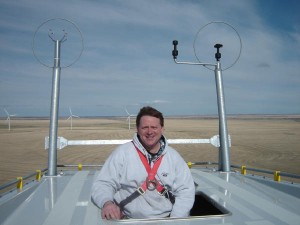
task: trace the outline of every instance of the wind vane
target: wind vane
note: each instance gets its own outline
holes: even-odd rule
[[[178,46],[178,41],[176,40],[173,41],[173,49],[172,54],[175,64],[199,65],[207,67],[214,67],[215,76],[216,88],[218,104],[219,124],[219,136],[220,140],[219,157],[219,170],[225,172],[230,172],[230,139],[228,133],[226,117],[225,102],[224,90],[223,85],[221,63],[220,61],[221,57],[220,49],[223,47],[223,44],[217,43],[213,46],[217,51],[215,54],[216,63],[204,63],[199,60],[196,53],[195,48],[195,42],[197,38],[200,31],[207,26],[218,23],[224,24],[234,29],[240,41],[240,50],[237,58],[232,65],[226,68],[227,69],[234,65],[240,57],[241,49],[241,41],[240,37],[235,29],[230,25],[226,23],[222,22],[213,22],[206,25],[199,30],[195,38],[194,45],[194,49],[195,55],[199,62],[183,62],[177,61],[178,53],[177,44]],[[216,35],[219,37],[221,35]]]

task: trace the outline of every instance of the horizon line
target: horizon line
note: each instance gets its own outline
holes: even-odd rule
[[[242,113],[240,114],[229,114],[225,115],[229,118],[236,117],[250,116],[257,117],[280,117],[293,116],[300,117],[300,114],[295,113],[293,114],[272,114],[268,113],[264,114],[263,113],[255,114],[250,114],[252,113],[246,114]],[[164,115],[164,118],[219,118],[218,114],[206,114],[202,115],[200,114],[198,115]],[[121,116],[79,116],[81,117],[76,119],[88,119],[107,118],[115,118],[113,119],[120,118],[127,118],[128,116],[127,115]],[[13,119],[50,119],[50,116],[14,116]],[[66,119],[70,116],[68,115],[64,115],[66,116],[59,116],[59,119]],[[0,119],[2,119],[6,120],[8,118],[5,116],[1,116]],[[135,117],[137,116],[133,116],[131,117]]]

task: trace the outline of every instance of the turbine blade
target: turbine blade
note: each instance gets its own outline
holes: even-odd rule
[[[8,111],[4,108],[4,110],[7,115],[8,117],[9,115]]]

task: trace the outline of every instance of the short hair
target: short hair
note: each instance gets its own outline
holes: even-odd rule
[[[164,118],[162,113],[156,109],[152,107],[148,106],[144,106],[146,107],[141,108],[136,118],[136,127],[139,127],[141,118],[143,116],[150,116],[158,118],[160,120],[160,124],[163,128],[164,124]]]

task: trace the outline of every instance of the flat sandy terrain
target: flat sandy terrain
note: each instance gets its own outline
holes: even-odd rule
[[[300,174],[300,115],[296,116],[285,116],[259,117],[255,116],[231,117],[228,118],[228,128],[232,143],[231,150],[231,164],[242,165],[264,169],[281,171]],[[13,180],[18,176],[24,176],[34,172],[38,169],[45,169],[48,165],[48,152],[44,149],[45,143],[45,136],[49,136],[49,120],[38,120],[20,119],[12,118],[11,123],[11,129],[9,132],[7,122],[5,119],[0,120],[0,184]],[[132,121],[131,130],[129,130],[125,119],[91,119],[75,118],[73,121],[73,130],[70,129],[70,122],[62,118],[59,122],[59,128],[58,135],[70,140],[96,140],[119,139],[131,139],[135,130],[135,126]],[[218,120],[214,118],[194,118],[182,119],[167,118],[165,121],[165,133],[166,137],[171,139],[182,138],[196,138],[207,139],[218,134]],[[105,145],[101,146],[70,146],[58,151],[58,164],[103,164],[110,153],[117,146],[111,145]],[[179,145],[172,145],[177,149],[186,161],[197,162],[218,162],[218,148],[208,144],[195,144]]]

